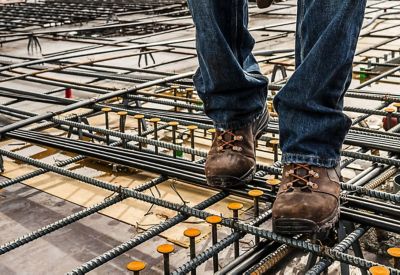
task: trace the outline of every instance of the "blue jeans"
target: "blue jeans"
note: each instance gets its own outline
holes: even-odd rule
[[[296,70],[282,90],[275,96],[274,105],[279,115],[280,140],[284,163],[303,163],[330,168],[339,164],[341,147],[352,122],[343,112],[343,97],[351,81],[352,66],[355,50],[365,11],[366,0],[298,0],[296,43]],[[188,0],[189,5],[197,31],[197,45],[199,68],[194,77],[194,82],[200,97],[203,100],[206,114],[213,120],[217,128],[232,129],[244,127],[250,124],[258,117],[265,107],[268,81],[262,74],[252,52],[255,42],[248,30],[248,0]]]

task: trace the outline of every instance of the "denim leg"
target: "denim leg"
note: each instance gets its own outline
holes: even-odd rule
[[[255,42],[248,30],[248,0],[188,0],[189,5],[196,28],[197,48],[199,63],[199,68],[194,77],[194,81],[198,94],[204,103],[205,113],[214,121],[216,128],[231,129],[236,129],[250,124],[263,110],[266,100],[266,91],[268,80],[262,76],[258,65],[252,53]]]
[[[296,41],[296,70],[286,85],[278,94],[275,99],[274,104],[279,115],[280,137],[284,163],[305,163],[330,168],[339,164],[341,147],[352,122],[343,112],[343,97],[351,82],[352,64],[357,42],[363,19],[366,4],[366,0],[298,0],[298,15]]]

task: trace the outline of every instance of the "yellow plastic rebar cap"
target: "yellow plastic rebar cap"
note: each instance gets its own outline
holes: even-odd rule
[[[389,248],[387,251],[387,253],[391,256],[396,258],[400,258],[400,248],[398,247],[391,247],[393,248]]]
[[[136,261],[131,261],[133,262],[128,263],[126,267],[129,271],[141,271],[141,270],[145,269],[146,265],[144,262]]]
[[[396,111],[394,108],[390,107],[386,108],[383,110],[388,113],[392,113]]]
[[[264,193],[263,191],[255,189],[256,190],[250,190],[248,193],[249,196],[254,197],[259,197],[263,195]]]
[[[109,107],[105,107],[100,110],[103,112],[110,112],[112,109]]]
[[[266,182],[268,185],[275,186],[280,184],[282,182],[278,179],[270,179],[266,180]]]
[[[187,126],[187,129],[190,130],[194,130],[198,129],[198,126],[194,125],[191,125]]]
[[[268,142],[272,145],[278,145],[279,144],[279,140],[277,139],[273,139]]]
[[[390,275],[390,270],[383,266],[374,266],[369,269],[369,270],[372,275]]]
[[[214,216],[216,215],[212,216],[208,216],[206,219],[206,222],[212,224],[218,224],[222,222],[222,217],[218,216]]]
[[[179,124],[179,122],[172,121],[167,124],[170,126],[178,126]]]
[[[207,132],[210,133],[216,133],[216,129],[214,128],[210,128],[212,129],[208,129]]]
[[[134,118],[137,119],[143,119],[144,117],[144,115],[142,114],[141,114],[134,115]]]
[[[228,205],[228,209],[233,210],[239,210],[243,208],[243,204],[241,203],[235,202],[233,203],[229,203]]]
[[[170,244],[162,244],[157,247],[157,251],[160,253],[164,254],[168,254],[174,252],[175,248],[174,245]]]
[[[178,89],[181,87],[178,85],[173,85],[172,84],[171,89]]]
[[[148,122],[152,122],[152,123],[156,122],[160,122],[162,120],[159,118],[152,118],[148,120],[150,121]]]
[[[184,235],[187,237],[197,237],[201,235],[201,231],[199,229],[193,228],[188,228],[190,229],[186,229],[184,232]]]
[[[124,116],[128,114],[128,112],[126,111],[120,111],[116,113],[119,114],[117,115]]]
[[[400,102],[397,102],[392,105],[395,107],[400,107]]]
[[[193,87],[190,87],[186,88],[186,91],[189,92],[193,92],[194,90],[194,88]]]

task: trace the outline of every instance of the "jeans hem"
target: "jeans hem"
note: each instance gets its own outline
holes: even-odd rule
[[[314,166],[322,167],[327,168],[333,168],[340,164],[340,157],[336,158],[322,158],[318,156],[310,155],[299,154],[289,153],[283,153],[282,160],[283,164],[294,164],[305,163]]]
[[[260,115],[262,115],[263,111],[260,112],[250,116],[245,119],[240,121],[236,121],[226,122],[225,123],[221,122],[214,122],[214,127],[217,129],[230,129],[235,130],[244,128],[250,125],[259,118]]]

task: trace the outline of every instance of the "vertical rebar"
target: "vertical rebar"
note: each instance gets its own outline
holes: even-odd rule
[[[239,217],[239,210],[243,208],[243,204],[234,202],[235,203],[231,203],[228,205],[228,209],[230,209],[233,213],[233,219],[236,221],[238,221]],[[239,257],[240,254],[239,239],[234,241],[234,256],[235,258]],[[236,228],[234,231],[237,232]]]
[[[198,129],[198,126],[194,125],[190,125],[186,127],[188,128],[186,129],[189,129],[190,133],[191,144],[191,148],[194,149],[195,147],[195,130]],[[195,161],[195,156],[196,158],[195,154],[192,154],[192,161]]]
[[[138,134],[140,136],[142,136],[142,125],[144,117],[144,115],[140,114],[138,114],[133,117],[137,120]],[[142,149],[142,144],[140,141],[138,145],[140,152]]]
[[[177,126],[180,124],[177,122],[173,121],[168,123],[172,128],[172,138],[173,144],[176,144],[177,136],[176,134],[177,130]],[[177,156],[176,150],[173,150],[173,157],[176,158]]]
[[[159,118],[152,118],[149,120],[152,124],[153,123],[154,140],[158,140],[158,123],[162,120]],[[155,154],[158,154],[158,146],[155,146]]]
[[[218,241],[218,237],[217,226],[222,222],[222,218],[219,216],[210,216],[206,218],[206,222],[210,224],[211,224],[212,230],[212,243],[214,247],[216,245]],[[213,270],[215,274],[217,272],[219,268],[218,261],[218,254],[217,252],[214,256],[213,254]]]
[[[125,133],[126,122],[126,118],[128,113],[125,111],[120,111],[117,113],[120,117],[119,124],[120,131],[121,133]],[[127,147],[126,140],[125,138],[121,138],[122,142],[123,149]]]
[[[111,108],[107,107],[103,108],[102,107],[101,111],[104,112],[105,118],[105,127],[108,131],[109,129],[109,113],[111,110]],[[106,144],[109,145],[110,145],[110,138],[109,134],[106,134]]]
[[[264,193],[263,191],[255,189],[256,190],[250,190],[247,194],[253,198],[254,208],[254,218],[258,218],[260,214],[259,205],[259,199]],[[258,245],[260,241],[260,237],[259,236],[255,236],[255,244]]]

